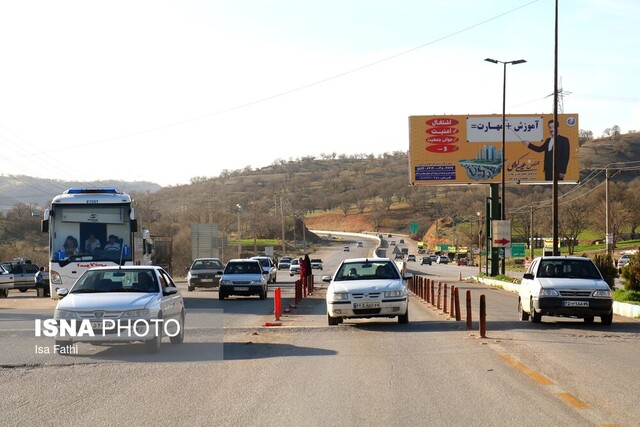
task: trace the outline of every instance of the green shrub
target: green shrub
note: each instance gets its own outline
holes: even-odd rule
[[[630,291],[640,291],[640,251],[630,256],[630,260],[628,264],[622,268],[622,276],[625,280],[625,290]]]
[[[608,253],[603,255],[595,255],[594,261],[603,276],[604,279],[607,283],[611,289],[614,289],[615,283],[615,278],[618,277],[618,270],[614,264],[613,259]]]
[[[640,304],[640,292],[636,291],[614,290],[614,300],[616,301],[636,304]]]

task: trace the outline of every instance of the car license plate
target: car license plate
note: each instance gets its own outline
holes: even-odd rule
[[[354,309],[365,309],[380,308],[380,303],[376,302],[368,302],[366,303],[354,303]]]
[[[570,307],[589,307],[589,301],[563,301],[563,306]]]
[[[99,322],[91,322],[91,328],[94,329],[102,329],[103,327],[103,322],[101,321],[97,321]]]
[[[248,287],[234,287],[234,291],[248,291]]]
[[[213,279],[202,279],[202,282],[205,283],[212,283],[213,281]]]

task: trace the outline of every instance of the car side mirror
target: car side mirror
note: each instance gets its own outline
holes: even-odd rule
[[[223,275],[223,271],[221,270],[219,270],[215,273],[218,275]]]
[[[322,281],[325,282],[331,282],[331,276],[322,276]]]
[[[69,291],[67,288],[59,288],[57,289],[56,290],[56,294],[57,294],[59,298],[63,298],[68,295]]]
[[[410,279],[414,277],[413,273],[410,273],[408,272],[403,275],[403,279],[406,280]]]
[[[523,275],[523,279],[532,280],[534,279],[534,275],[531,273],[526,273]]]
[[[173,295],[178,293],[178,289],[175,287],[167,287],[163,289],[163,295],[166,296]]]

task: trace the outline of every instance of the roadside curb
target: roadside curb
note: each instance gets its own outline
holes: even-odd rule
[[[613,304],[613,310],[614,314],[635,319],[640,319],[640,305],[638,305],[614,301]],[[497,280],[474,276],[467,278],[473,281],[482,283],[489,286],[501,288],[507,291],[515,293],[519,293],[519,284]]]

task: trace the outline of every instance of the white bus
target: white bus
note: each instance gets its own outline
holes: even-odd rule
[[[84,271],[92,267],[105,266],[141,264],[141,260],[134,259],[141,252],[134,249],[134,234],[138,229],[130,196],[113,188],[72,188],[53,198],[50,208],[45,210],[40,230],[49,233],[49,262],[50,294],[53,299],[58,299],[56,290],[60,288],[70,288]]]

